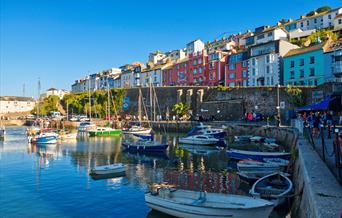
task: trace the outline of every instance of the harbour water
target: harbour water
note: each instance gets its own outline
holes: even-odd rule
[[[68,141],[55,145],[45,145],[41,146],[28,144],[26,138],[24,127],[8,127],[6,140],[0,144],[0,217],[169,217],[163,214],[151,210],[145,205],[144,194],[148,189],[148,185],[154,182],[166,182],[177,185],[182,188],[187,189],[247,195],[249,184],[239,179],[235,172],[227,172],[227,158],[224,151],[219,149],[201,150],[185,147],[180,148],[177,144],[177,135],[157,135],[157,139],[166,142],[170,145],[165,154],[145,154],[129,153],[122,151],[121,142],[121,137],[88,138],[86,137],[76,141]],[[93,178],[89,176],[90,169],[95,166],[114,163],[122,162],[128,165],[125,176],[110,178]]]

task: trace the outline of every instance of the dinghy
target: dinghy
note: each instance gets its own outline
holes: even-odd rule
[[[254,151],[250,151],[234,149],[227,150],[227,154],[230,158],[235,159],[242,160],[247,159],[259,161],[263,161],[264,158],[278,158],[287,160],[290,159],[290,153],[286,152],[268,152]]]
[[[252,196],[261,198],[269,200],[273,202],[275,206],[276,206],[283,203],[288,196],[291,191],[293,187],[293,184],[291,180],[286,176],[282,173],[277,172],[263,177],[257,180],[253,185],[250,191],[250,193]]]
[[[215,193],[209,193],[178,189],[162,185],[155,188],[149,193],[145,194],[145,199],[147,206],[155,210],[177,217],[195,218],[222,217],[246,218],[250,217],[267,218],[273,209],[273,203],[262,199],[257,199],[245,196]]]
[[[95,175],[103,175],[110,174],[121,173],[125,172],[126,165],[122,163],[115,163],[115,164],[99,166],[97,166],[91,169],[90,174]]]
[[[276,172],[281,171],[284,169],[280,165],[271,163],[266,163],[258,161],[250,160],[242,160],[237,163],[237,169],[240,171],[261,171]]]

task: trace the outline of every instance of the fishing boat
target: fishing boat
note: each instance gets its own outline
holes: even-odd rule
[[[179,143],[189,144],[204,145],[212,145],[218,143],[220,140],[214,137],[207,135],[192,135],[194,136],[190,136],[179,138]]]
[[[88,132],[88,131],[96,129],[96,125],[94,123],[90,122],[81,122],[78,127],[79,128],[77,128],[79,132]]]
[[[30,143],[39,144],[56,144],[57,142],[58,136],[59,135],[55,133],[51,133],[47,132],[49,133],[44,133],[34,136],[28,136],[28,139]]]
[[[262,162],[264,158],[278,158],[287,160],[290,159],[290,153],[286,152],[269,152],[255,151],[251,151],[234,149],[230,149],[226,151],[226,152],[229,157],[233,159],[244,160],[248,159],[253,160],[260,161]]]
[[[108,127],[98,127],[94,130],[92,130],[88,131],[90,137],[101,136],[106,136],[119,135],[123,132],[122,131],[121,129],[115,129]]]
[[[168,144],[163,144],[155,141],[143,140],[137,140],[139,141],[134,141],[130,142],[126,141],[122,143],[122,145],[126,151],[145,152],[162,152],[166,150],[168,146]]]
[[[250,138],[254,136],[250,135],[242,135],[240,136],[234,136],[234,142],[250,142]]]
[[[293,184],[291,180],[286,176],[282,173],[277,172],[263,177],[257,180],[253,185],[250,191],[250,193],[252,196],[261,198],[269,200],[274,203],[275,207],[276,206],[283,203],[288,196],[291,191],[293,187]]]
[[[99,166],[97,166],[91,169],[90,174],[95,175],[103,175],[110,174],[121,173],[125,172],[126,165],[122,163],[115,163],[115,164]]]
[[[213,128],[212,126],[208,125],[203,125],[203,123],[201,123],[186,134],[188,135],[186,136],[201,135],[208,135],[216,138],[221,139],[225,137],[226,133],[224,128]]]
[[[231,195],[216,193],[209,193],[178,189],[171,186],[159,185],[160,186],[155,186],[151,192],[145,194],[145,201],[148,207],[161,212],[177,217],[197,218],[220,217],[249,218],[248,217],[268,218],[273,208],[273,203],[266,200],[253,198],[240,195]]]

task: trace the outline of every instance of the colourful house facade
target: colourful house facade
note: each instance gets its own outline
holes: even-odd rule
[[[227,57],[227,61],[225,65],[225,86],[233,87],[238,86],[247,86],[248,84],[248,51],[244,51],[234,54],[232,54]]]
[[[289,51],[284,57],[284,63],[283,67],[284,77],[284,85],[294,85],[315,86],[323,84],[325,82],[324,69],[324,48],[325,43],[321,43],[316,45],[304,48],[294,49]]]

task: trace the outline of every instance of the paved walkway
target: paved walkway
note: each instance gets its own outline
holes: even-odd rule
[[[331,133],[331,137],[329,139],[328,136],[328,131],[326,128],[323,132],[323,138],[325,146],[323,148],[322,144],[322,137],[321,133],[317,136],[312,136],[313,142],[314,142],[313,146],[321,158],[326,163],[329,168],[341,183],[342,183],[342,175],[341,168],[338,169],[336,165],[336,159],[333,142],[336,136],[334,132]],[[324,148],[324,156],[323,154],[323,150]]]

